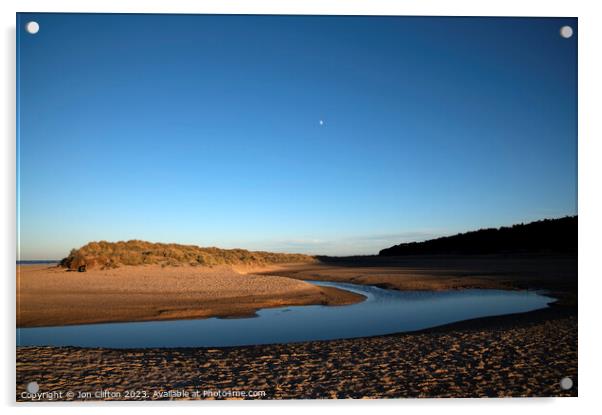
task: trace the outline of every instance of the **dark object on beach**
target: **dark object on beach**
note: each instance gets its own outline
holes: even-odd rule
[[[542,220],[525,224],[519,224],[507,227],[485,229],[419,242],[403,243],[380,251],[379,256],[425,255],[444,254],[493,254],[516,253],[566,253],[573,254],[577,253],[578,241],[578,216]]]
[[[78,267],[77,270],[79,272],[86,272],[86,265],[82,265]]]

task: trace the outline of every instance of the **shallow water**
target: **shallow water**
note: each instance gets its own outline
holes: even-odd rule
[[[317,285],[335,287],[362,294],[367,297],[363,302],[345,306],[296,306],[258,310],[257,317],[249,318],[225,319],[212,318],[208,319],[96,324],[17,329],[17,346],[45,345],[123,348],[221,346],[232,346],[349,338],[378,335],[417,330],[473,318],[529,311],[547,307],[554,299],[533,291],[482,290],[478,289],[438,292],[385,290],[377,287],[343,283],[309,281]]]

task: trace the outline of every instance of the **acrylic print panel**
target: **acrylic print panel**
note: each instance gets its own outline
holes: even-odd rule
[[[97,400],[397,398],[577,396],[577,360],[577,20],[573,18],[511,18],[81,14],[17,14],[17,76],[18,212],[16,401],[29,402]]]

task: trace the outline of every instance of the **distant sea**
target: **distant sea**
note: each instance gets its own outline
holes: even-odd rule
[[[24,265],[43,264],[53,264],[61,262],[58,260],[18,260],[16,261],[17,265]]]

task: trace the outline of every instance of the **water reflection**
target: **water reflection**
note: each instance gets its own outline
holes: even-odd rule
[[[116,323],[17,329],[17,345],[44,345],[122,348],[224,346],[277,343],[361,337],[416,330],[473,318],[529,311],[545,307],[554,299],[533,291],[482,290],[476,289],[439,292],[417,291],[407,291],[403,292],[347,283],[321,282],[313,281],[314,284],[340,288],[366,295],[366,301],[346,306],[296,306],[259,310],[257,318],[182,320],[128,323]]]

